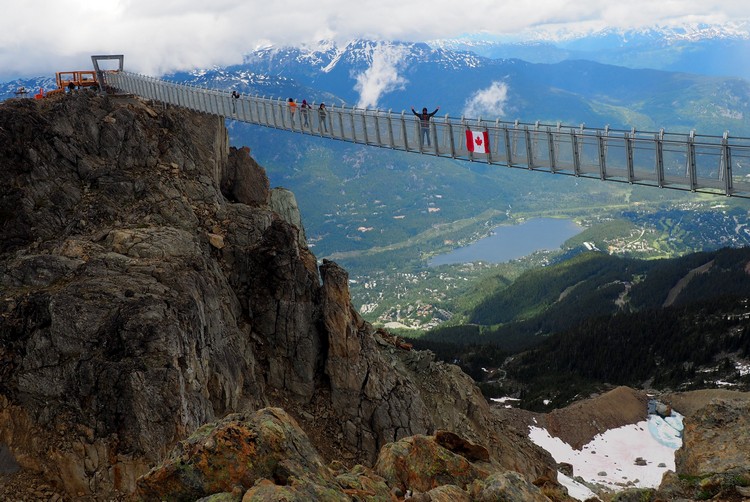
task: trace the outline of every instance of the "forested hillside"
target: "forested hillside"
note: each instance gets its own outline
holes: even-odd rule
[[[574,302],[577,306],[576,317],[588,317],[593,314],[604,313],[612,310],[613,301],[624,289],[624,280],[643,273],[650,266],[648,262],[612,256],[601,253],[585,253],[553,267],[542,268],[529,271],[507,288],[498,291],[479,304],[470,315],[470,322],[485,325],[501,324],[533,318],[538,314],[544,313],[546,317],[550,317],[551,311],[560,310]]]
[[[647,386],[659,389],[686,389],[718,386],[717,381],[728,381],[733,386],[750,384],[750,378],[740,374],[736,361],[750,357],[750,326],[747,322],[748,303],[746,298],[726,296],[685,306],[653,309],[589,319],[568,330],[551,336],[537,348],[525,354],[506,367],[509,378],[523,383],[527,390],[523,394],[525,408],[545,409],[544,400],[568,401],[586,389],[603,383],[638,387]]]
[[[649,261],[619,258],[598,253],[586,253],[560,264],[526,272],[509,286],[502,285],[470,314],[471,324],[436,329],[414,343],[461,364],[476,380],[495,380],[483,388],[490,394],[511,392],[524,397],[524,405],[535,409],[545,408],[541,403],[555,398],[557,406],[584,391],[602,384],[639,386],[646,383],[657,388],[710,387],[721,377],[742,384],[750,384],[750,378],[740,371],[750,353],[750,304],[749,248],[725,249],[712,252],[696,253],[673,259]],[[494,373],[486,368],[501,368],[502,372]]]

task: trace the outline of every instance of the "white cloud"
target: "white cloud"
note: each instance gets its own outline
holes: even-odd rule
[[[466,102],[462,114],[465,118],[474,118],[493,119],[502,118],[508,97],[508,86],[505,82],[494,81],[488,88],[482,89],[474,93]]]
[[[404,51],[402,47],[383,44],[377,44],[373,50],[371,66],[365,71],[356,76],[355,90],[361,95],[356,107],[363,108],[376,108],[381,95],[396,90],[403,88],[408,81],[399,75],[399,67],[402,60]]]
[[[470,4],[449,0],[360,0],[317,0],[312,6],[308,0],[277,0],[273,1],[203,0],[37,0],[27,3],[17,0],[0,0],[0,80],[21,76],[53,75],[55,71],[91,68],[90,54],[125,54],[128,70],[158,75],[163,72],[240,63],[243,55],[264,43],[280,45],[298,45],[328,38],[341,42],[355,38],[379,40],[422,41],[482,32],[499,35],[528,34],[550,31],[561,33],[610,27],[626,28],[692,22],[717,23],[750,19],[750,8],[746,0],[672,0],[661,2],[650,0],[631,0],[625,4],[595,0],[529,0],[522,2],[498,2],[494,0],[476,0]]]

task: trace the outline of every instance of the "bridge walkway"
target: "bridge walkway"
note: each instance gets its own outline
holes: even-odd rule
[[[330,139],[421,154],[607,181],[750,198],[750,138],[733,137],[726,133],[716,136],[688,133],[654,132],[591,128],[558,124],[525,123],[435,116],[431,121],[427,134],[423,134],[419,118],[410,113],[337,106],[328,106],[324,115],[319,113],[316,105],[304,112],[299,105],[293,115],[286,100],[256,96],[234,97],[230,91],[192,86],[123,71],[102,71],[105,87],[157,101],[252,124]],[[473,144],[478,138],[481,144]]]

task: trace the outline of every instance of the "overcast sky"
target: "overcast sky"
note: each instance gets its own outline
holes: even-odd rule
[[[421,41],[480,32],[499,35],[528,35],[542,31],[559,33],[615,27],[625,28],[702,22],[715,23],[750,19],[750,2],[746,0],[628,0],[624,1],[576,0],[278,0],[0,0],[0,82],[20,77],[54,75],[55,71],[91,68],[90,54],[124,54],[126,69],[154,75],[176,70],[240,63],[244,54],[264,44],[297,45],[323,39],[343,41],[358,37],[379,40]]]

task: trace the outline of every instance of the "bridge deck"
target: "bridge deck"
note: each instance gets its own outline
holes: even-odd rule
[[[122,71],[112,71],[103,74],[107,87],[157,101],[253,124],[305,134],[404,151],[510,167],[619,182],[750,198],[750,138],[688,134],[630,131],[511,122],[437,117],[430,121],[429,137],[423,136],[418,118],[410,113],[329,106],[324,117],[314,107],[305,114],[300,108],[292,115],[285,100],[253,96],[234,97],[227,91],[184,85]],[[467,148],[467,130],[487,134],[489,145],[488,153],[474,153]]]

